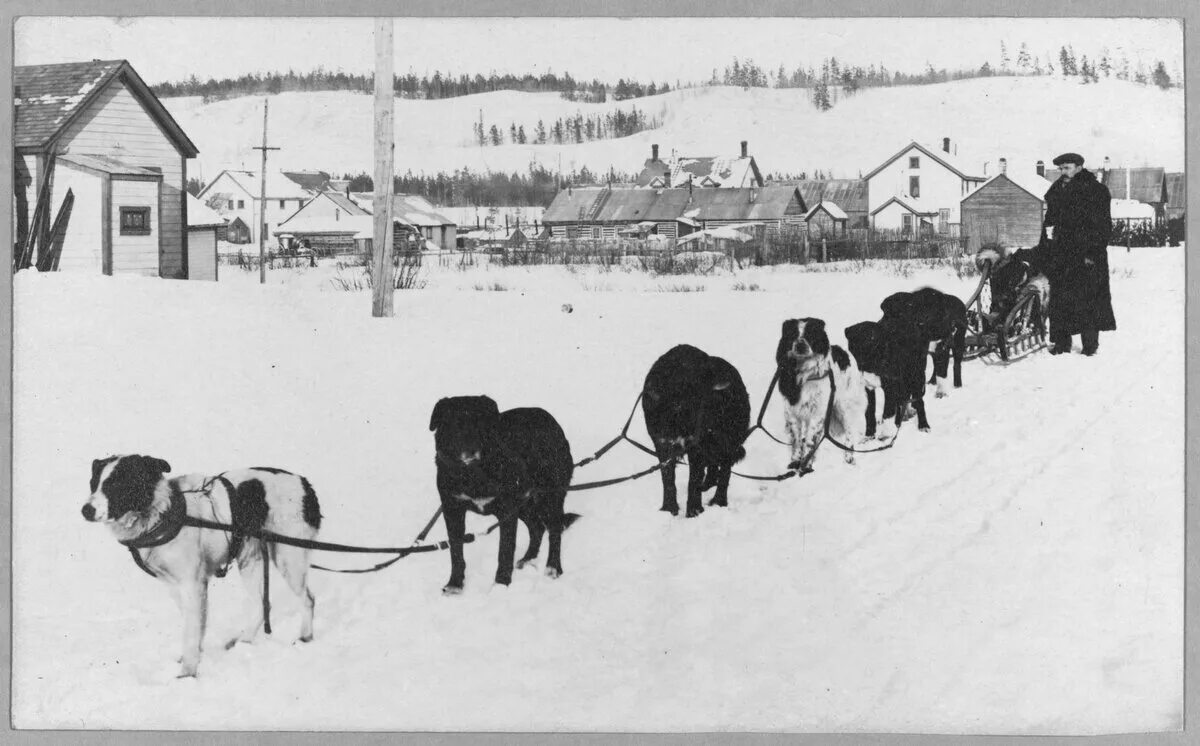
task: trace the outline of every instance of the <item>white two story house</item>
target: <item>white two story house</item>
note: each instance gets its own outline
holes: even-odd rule
[[[200,201],[228,220],[226,240],[232,243],[258,244],[261,225],[267,225],[266,235],[268,242],[281,223],[299,210],[303,205],[321,192],[330,177],[322,172],[301,172],[267,171],[265,211],[261,203],[262,183],[259,171],[229,169],[223,171],[197,195]]]
[[[914,141],[901,149],[866,175],[869,222],[874,229],[895,230],[908,235],[937,233],[956,235],[961,221],[960,208],[961,200],[986,181],[986,177],[958,156],[949,138],[944,138],[940,149]]]

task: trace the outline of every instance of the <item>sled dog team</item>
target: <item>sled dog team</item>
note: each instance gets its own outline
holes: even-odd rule
[[[313,638],[314,599],[307,583],[310,550],[182,524],[182,515],[305,540],[316,539],[322,518],[316,493],[304,477],[267,466],[227,472],[215,477],[192,475],[169,478],[170,465],[160,458],[123,454],[93,461],[89,497],[81,512],[86,520],[106,523],[142,569],[166,583],[181,609],[184,625],[180,677],[196,676],[206,624],[208,582],[236,564],[251,596],[251,611],[242,632],[224,646],[252,640],[263,625],[263,563],[273,563],[302,604],[300,641]],[[927,288],[893,294],[881,302],[882,318],[853,325],[844,331],[848,349],[831,344],[823,321],[815,317],[784,320],[775,356],[790,448],[789,469],[802,474],[812,471],[816,452],[827,434],[852,447],[876,436],[876,393],[883,391],[883,427],[898,428],[909,403],[914,408],[920,430],[930,429],[924,405],[926,358],[932,352],[937,396],[943,397],[952,356],[954,387],[960,387],[967,321],[966,306],[954,296]],[[438,400],[429,420],[435,443],[436,479],[449,544],[451,571],[443,593],[461,592],[465,573],[463,550],[466,511],[499,517],[500,533],[495,583],[509,585],[514,567],[518,519],[526,524],[530,541],[516,568],[535,560],[548,533],[546,575],[561,576],[562,532],[579,516],[562,510],[574,468],[569,442],[554,417],[541,408],[500,409],[488,396],[457,396]],[[685,516],[703,513],[702,493],[716,488],[709,505],[726,506],[732,467],[746,455],[743,443],[750,426],[750,401],[745,385],[734,365],[683,343],[664,353],[649,370],[641,393],[645,424],[663,468],[662,511],[679,514],[674,460],[686,455],[688,474]]]

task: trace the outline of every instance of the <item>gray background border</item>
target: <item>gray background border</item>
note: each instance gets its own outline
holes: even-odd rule
[[[190,0],[6,0],[0,8],[4,64],[0,68],[0,89],[11,102],[13,24],[20,15],[369,16],[611,16],[852,17],[856,16],[961,17],[999,16],[1020,17],[1172,17],[1185,19],[1186,143],[1200,144],[1200,119],[1197,108],[1200,67],[1200,3],[1183,0],[958,0],[917,0],[820,2],[816,0],[744,0],[735,3],[716,0],[611,0],[583,4],[577,0],[519,0],[480,2],[465,0],[360,1],[356,2],[257,0],[210,0],[202,5]],[[1018,738],[1024,743],[1182,744],[1197,742],[1200,680],[1196,624],[1200,617],[1200,598],[1192,586],[1200,578],[1197,512],[1190,504],[1196,493],[1197,409],[1199,381],[1189,376],[1185,387],[1187,484],[1185,584],[1185,732],[1080,737],[821,734],[409,734],[402,738],[433,744],[463,743],[503,744],[518,740],[545,743],[704,743],[973,744],[1003,743]],[[7,716],[0,731],[0,742],[24,744],[294,743],[323,744],[332,738],[318,733],[290,733],[14,731]],[[12,348],[11,218],[0,223],[4,261],[0,262],[0,321],[5,343],[0,348],[0,410],[8,426],[0,430],[0,523],[12,537]],[[0,672],[11,673],[11,541],[0,540],[0,595],[9,611],[0,615]],[[1196,261],[1187,261],[1187,371],[1194,370],[1199,328],[1196,299],[1200,274]],[[1200,147],[1187,148],[1189,237],[1200,236]],[[12,149],[0,150],[0,202],[12,205]],[[332,737],[341,743],[386,743],[399,737],[391,733],[343,733]],[[12,143],[12,107],[0,106],[0,135]],[[0,700],[11,708],[10,675],[0,676]]]

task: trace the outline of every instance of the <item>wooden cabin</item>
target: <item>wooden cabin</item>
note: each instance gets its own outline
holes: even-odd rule
[[[1010,248],[1031,247],[1039,243],[1045,206],[1045,193],[1052,183],[1034,173],[1026,174],[1008,173],[1002,163],[1002,172],[991,178],[961,201],[961,230],[966,239],[965,249],[969,253],[975,253],[985,246],[998,246]]]
[[[199,151],[130,64],[124,60],[84,62],[14,67],[15,124],[14,129],[15,160],[14,209],[18,240],[30,230],[40,188],[48,180],[52,220],[70,188],[75,202],[64,237],[59,271],[138,274],[185,279],[193,269],[205,277],[216,268],[189,261],[187,233],[186,159],[195,157]]]

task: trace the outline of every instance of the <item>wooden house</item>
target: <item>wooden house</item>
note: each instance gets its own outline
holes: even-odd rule
[[[228,240],[233,243],[258,243],[260,228],[265,225],[268,240],[282,222],[293,215],[307,202],[323,190],[319,172],[298,172],[268,171],[265,186],[266,195],[265,212],[261,203],[263,188],[262,179],[258,170],[222,170],[199,194],[198,198],[229,221]]]
[[[867,228],[869,215],[867,181],[863,179],[825,179],[821,180],[807,179],[792,182],[800,191],[806,204],[813,206],[821,202],[837,206],[846,215],[846,227],[852,229]]]
[[[807,207],[795,186],[769,186],[740,189],[726,188],[719,189],[679,188],[650,189],[605,187],[570,189],[560,192],[543,216],[543,221],[555,238],[615,239],[621,234],[657,235],[668,238],[680,238],[694,231],[727,225],[754,223],[777,228],[786,225],[803,225]]]
[[[959,157],[949,138],[944,138],[940,149],[913,141],[885,160],[864,177],[867,184],[868,210],[871,226],[878,229],[911,230],[926,225],[931,232],[955,234],[960,223],[960,206],[962,199],[988,180],[963,158]]]
[[[140,274],[170,278],[187,278],[192,270],[205,277],[216,268],[189,261],[187,231],[186,159],[197,156],[198,150],[127,60],[95,61],[14,67],[15,120],[14,125],[15,166],[14,213],[18,237],[28,231],[41,185],[49,178],[51,215],[62,203],[68,188],[74,196],[74,205],[64,239],[59,267],[61,271]]]
[[[1144,167],[1140,168],[1101,169],[1101,180],[1108,188],[1112,199],[1136,200],[1153,208],[1154,214],[1154,224],[1159,225],[1165,223],[1167,204],[1169,200],[1168,183],[1165,169],[1158,167]]]
[[[187,252],[189,263],[188,278],[194,280],[209,280],[216,281],[218,277],[217,244],[220,229],[225,226],[225,220],[217,213],[189,194],[186,198],[188,203],[187,216],[188,221]]]
[[[987,181],[961,201],[961,232],[967,238],[966,252],[975,253],[985,246],[996,245],[1009,248],[1032,247],[1039,243],[1045,207],[1044,197],[1051,183],[1035,173],[1009,172],[1001,159],[1001,172]]]
[[[748,142],[742,140],[740,156],[672,156],[666,161],[659,159],[659,145],[651,145],[651,158],[646,161],[635,182],[640,187],[662,188],[685,187],[690,185],[695,188],[738,188],[763,187],[764,181],[754,158],[748,154]]]

